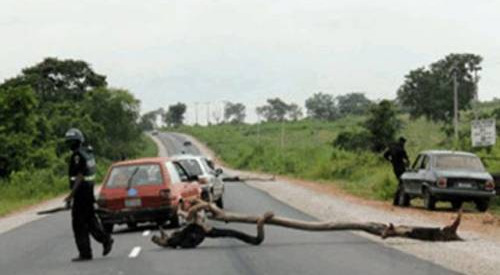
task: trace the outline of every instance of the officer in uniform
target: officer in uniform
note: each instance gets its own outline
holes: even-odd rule
[[[406,170],[409,165],[409,159],[406,151],[404,147],[407,140],[403,137],[400,137],[397,143],[391,145],[388,149],[384,154],[384,158],[392,163],[394,173],[398,181],[398,188],[394,196],[393,205],[397,205],[400,187],[401,185],[401,176]]]
[[[95,215],[94,204],[95,200],[94,193],[94,185],[96,169],[96,162],[90,147],[85,148],[83,145],[84,141],[84,137],[81,131],[75,128],[70,128],[65,135],[65,139],[72,152],[69,164],[69,174],[71,193],[65,198],[65,202],[71,206],[72,222],[72,227],[77,247],[80,255],[71,261],[86,261],[92,259],[92,253],[89,234],[97,241],[103,245],[103,256],[106,256],[111,251],[113,240],[109,234],[104,231],[101,224]]]

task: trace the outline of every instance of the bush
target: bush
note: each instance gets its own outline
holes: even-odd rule
[[[340,148],[346,150],[354,151],[363,150],[368,150],[370,147],[370,134],[366,131],[363,130],[359,131],[344,131],[338,134],[338,135],[332,144],[335,147]]]

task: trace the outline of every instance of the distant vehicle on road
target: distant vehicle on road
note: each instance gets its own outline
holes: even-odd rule
[[[198,180],[202,187],[202,199],[211,202],[215,202],[218,207],[223,208],[224,206],[224,181],[219,177],[223,172],[221,168],[216,169],[212,161],[206,157],[185,154],[181,155],[173,156],[172,159],[177,161],[193,176],[197,177]]]
[[[151,133],[152,135],[156,136],[160,133],[156,130],[153,130]]]
[[[473,201],[479,211],[483,212],[488,209],[491,198],[495,196],[495,184],[492,177],[485,169],[480,159],[472,153],[452,151],[425,151],[420,153],[409,171],[405,172],[401,177],[402,185],[398,200],[398,205],[403,206],[408,206],[412,198],[421,197],[424,201],[424,207],[430,210],[435,209],[435,205],[437,201],[449,201],[454,209],[459,209],[464,201]]]
[[[138,223],[149,222],[154,222],[161,225],[168,221],[173,226],[179,226],[178,208],[189,198],[201,198],[201,188],[195,177],[192,177],[180,163],[164,157],[157,157],[118,162],[111,166],[106,176],[97,200],[98,207],[104,210],[99,212],[105,230],[112,232],[115,224],[126,224],[133,229]]]

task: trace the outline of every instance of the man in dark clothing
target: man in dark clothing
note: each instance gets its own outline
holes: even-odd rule
[[[396,193],[394,197],[393,204],[397,206],[399,192],[401,184],[401,176],[409,165],[409,160],[406,151],[404,147],[406,140],[404,137],[400,137],[398,142],[389,146],[388,150],[384,154],[384,158],[391,162],[393,166],[394,173],[398,181],[398,188]]]
[[[86,261],[92,259],[92,254],[89,235],[90,233],[95,240],[103,244],[103,256],[106,256],[111,251],[113,240],[109,234],[104,231],[101,224],[95,215],[94,204],[95,200],[94,193],[94,185],[96,169],[96,165],[94,156],[90,147],[86,148],[83,147],[84,137],[80,130],[73,128],[66,132],[65,137],[66,141],[72,152],[69,164],[69,177],[71,192],[65,199],[65,202],[72,205],[72,226],[76,244],[79,251],[79,256],[71,260],[74,261]]]

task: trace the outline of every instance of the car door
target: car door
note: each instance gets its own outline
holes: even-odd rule
[[[419,168],[421,165],[422,160],[424,155],[420,153],[409,170],[405,172],[402,176],[402,179],[405,191],[408,193],[416,194],[419,193]]]
[[[185,182],[183,182],[178,170],[175,166],[173,162],[168,161],[165,164],[166,169],[169,175],[171,185],[170,185],[173,203],[173,204],[177,204],[186,193],[185,186]]]
[[[190,180],[189,174],[186,170],[181,164],[177,162],[173,162],[173,164],[179,175],[182,182],[182,186],[181,195],[184,199],[194,198],[195,197],[199,197],[199,192],[200,194],[198,182]]]
[[[210,175],[210,182],[212,186],[213,190],[213,194],[215,199],[219,199],[223,194],[224,190],[224,185],[222,179],[217,175],[215,170],[212,167],[209,162],[207,158],[202,158],[201,160],[203,169]]]
[[[422,158],[419,164],[418,169],[417,178],[416,176],[415,192],[421,194],[423,189],[422,187],[425,186],[432,184],[430,166],[430,156],[426,154],[421,156],[423,157]]]
[[[420,194],[423,190],[422,186],[428,186],[432,185],[435,180],[434,175],[432,172],[431,165],[431,155],[425,155],[420,166],[419,173],[418,171],[420,182]]]

